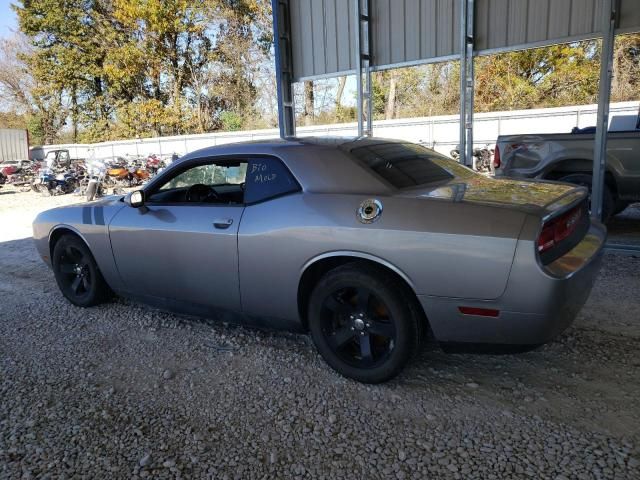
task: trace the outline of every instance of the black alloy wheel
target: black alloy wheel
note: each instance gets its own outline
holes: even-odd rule
[[[336,353],[341,360],[355,367],[364,368],[374,367],[382,363],[388,358],[395,346],[396,328],[388,309],[378,296],[365,287],[340,289],[328,295],[323,302],[321,314],[322,322],[322,332],[326,341]]]
[[[311,295],[308,312],[309,328],[315,344],[325,361],[340,374],[365,383],[379,383],[390,379],[397,375],[417,350],[421,331],[419,323],[421,319],[413,306],[414,302],[405,286],[382,270],[364,263],[353,262],[334,269],[325,274],[315,287]]]
[[[67,233],[59,239],[54,248],[53,259],[53,269],[58,286],[65,297],[72,303],[79,306],[88,307],[103,302],[109,295],[110,291],[99,270],[94,258],[86,245],[79,237]]]
[[[65,249],[63,254],[60,259],[59,264],[59,268],[60,272],[63,277],[63,282],[66,288],[70,290],[73,295],[77,297],[81,297],[89,293],[91,289],[91,274],[88,263],[88,260],[82,252],[74,246],[68,245]]]

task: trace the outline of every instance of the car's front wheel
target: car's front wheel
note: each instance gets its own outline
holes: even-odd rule
[[[57,284],[65,297],[73,304],[84,307],[94,306],[106,300],[110,294],[110,289],[104,280],[92,254],[86,244],[77,236],[70,234],[65,234],[55,243],[52,259],[53,269]]]
[[[319,281],[310,298],[308,315],[310,331],[315,344],[325,361],[340,374],[365,383],[380,383],[395,377],[403,368],[416,351],[419,343],[419,318],[403,285],[379,270],[364,264],[351,263],[330,271]]]

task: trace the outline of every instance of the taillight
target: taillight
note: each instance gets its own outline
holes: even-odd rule
[[[494,151],[493,167],[497,169],[498,168],[500,168],[501,164],[500,153],[499,146],[496,144]]]
[[[545,223],[541,232],[538,238],[538,252],[543,253],[556,245],[571,235],[576,229],[580,223],[580,219],[583,213],[582,207],[578,206],[568,212]]]

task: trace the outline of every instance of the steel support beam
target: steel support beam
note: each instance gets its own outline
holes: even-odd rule
[[[472,165],[474,160],[473,153],[473,120],[474,98],[474,63],[473,59],[474,47],[474,0],[460,0],[460,110],[460,130],[459,161],[464,165]]]
[[[603,195],[605,180],[607,148],[607,137],[609,118],[610,92],[613,66],[613,52],[615,35],[617,0],[603,0],[602,31],[602,40],[597,119],[594,150],[591,203],[591,216],[596,219],[602,219]]]
[[[359,136],[372,136],[372,118],[373,112],[371,86],[371,41],[370,4],[369,0],[354,0],[355,4],[356,26],[356,36],[354,44],[355,48],[356,64],[357,100],[358,132]]]
[[[293,70],[291,40],[290,17],[290,9],[289,0],[272,0],[272,9],[274,36],[274,49],[276,68],[277,96],[278,106],[278,121],[281,138],[291,137],[295,136],[295,115],[293,85]]]

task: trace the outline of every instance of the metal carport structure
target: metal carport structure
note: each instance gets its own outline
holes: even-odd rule
[[[450,60],[460,60],[460,160],[467,164],[473,155],[473,57],[477,56],[594,38],[602,38],[599,98],[593,171],[592,214],[600,218],[606,165],[606,147],[614,39],[616,34],[640,31],[640,1],[636,0],[272,0],[280,135],[286,137],[295,136],[294,82],[351,74],[357,76],[358,133],[362,135],[372,135],[372,102],[370,92],[372,71]]]

